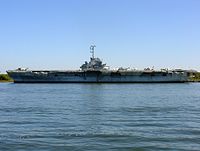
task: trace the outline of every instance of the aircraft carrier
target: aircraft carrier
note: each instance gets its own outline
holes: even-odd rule
[[[58,70],[31,70],[20,68],[15,70],[11,70],[7,71],[8,75],[13,79],[15,83],[178,83],[187,82],[188,80],[187,72],[183,70],[169,70],[167,69],[155,70],[148,68],[141,70],[132,69],[126,68],[119,68],[115,70],[110,70],[106,65],[102,63],[101,59],[94,57],[94,51],[95,45],[92,45],[90,48],[92,55],[89,62],[85,61],[85,63],[81,66],[79,70],[68,70],[64,71]]]

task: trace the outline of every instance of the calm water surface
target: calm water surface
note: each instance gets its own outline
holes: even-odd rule
[[[186,150],[184,151],[200,150],[200,83],[180,84],[24,84],[2,83],[0,85],[0,150],[70,150],[75,151],[90,150],[94,151],[99,150],[129,151],[168,150]]]

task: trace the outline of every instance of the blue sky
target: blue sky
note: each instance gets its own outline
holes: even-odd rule
[[[92,44],[96,44],[96,55],[101,58],[111,67],[135,67],[140,69],[153,66],[157,69],[162,68],[174,68],[195,69],[200,70],[200,62],[199,58],[200,54],[200,0],[104,0],[0,0],[0,71],[4,72],[9,69],[14,69],[18,67],[27,67],[31,69],[78,69],[82,63],[90,58],[89,47]]]

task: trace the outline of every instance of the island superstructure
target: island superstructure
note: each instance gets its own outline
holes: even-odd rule
[[[92,55],[89,62],[85,61],[85,63],[81,65],[79,70],[31,70],[19,68],[16,70],[11,70],[7,71],[8,75],[13,79],[15,83],[176,83],[187,82],[188,80],[187,72],[183,70],[171,70],[165,69],[159,70],[155,70],[148,68],[141,70],[132,69],[124,68],[119,68],[116,70],[112,70],[107,67],[102,61],[102,60],[94,56],[94,51],[95,45],[92,45],[90,48]]]

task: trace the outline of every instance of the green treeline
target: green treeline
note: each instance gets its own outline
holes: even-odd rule
[[[9,82],[14,81],[7,75],[9,74],[0,74],[0,82]]]
[[[193,73],[193,74],[190,78],[190,80],[196,82],[200,82],[200,72],[195,72],[197,73]]]

